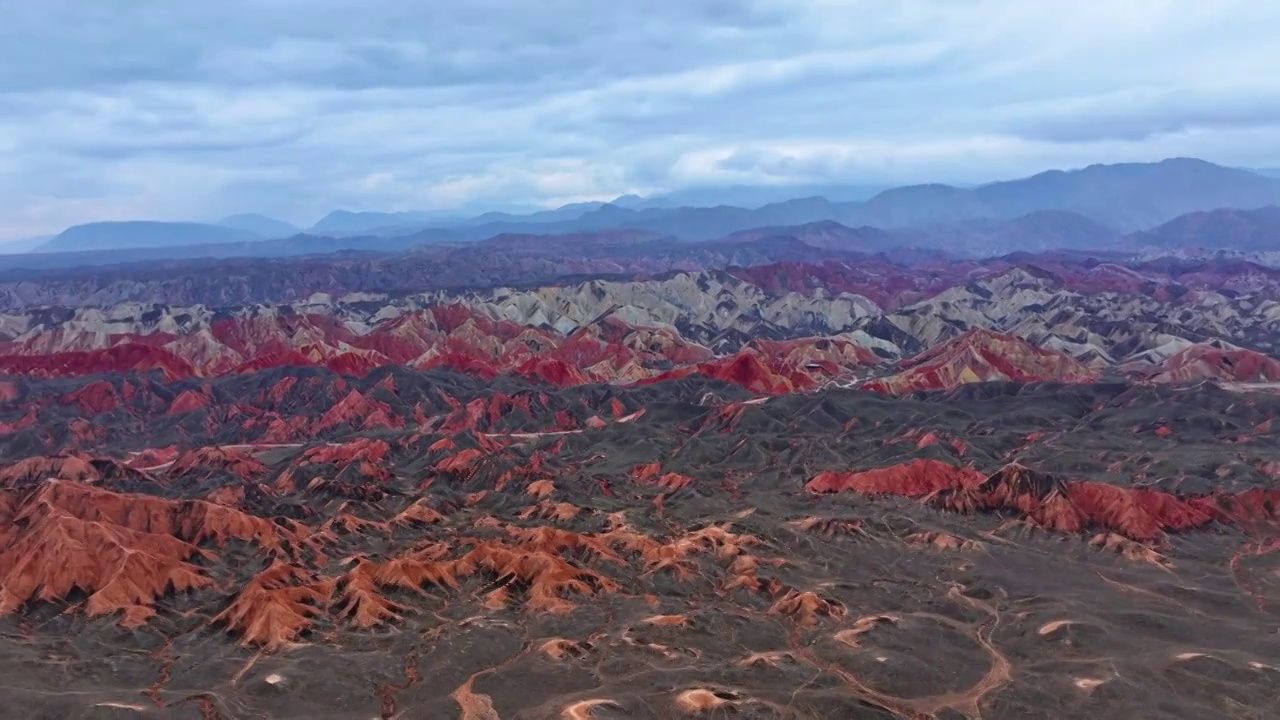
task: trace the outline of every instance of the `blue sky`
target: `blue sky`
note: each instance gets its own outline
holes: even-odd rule
[[[0,239],[55,232],[71,224],[102,219],[212,219],[235,212],[265,212],[305,226],[332,208],[402,210],[527,203],[545,206],[693,186],[740,184],[974,182],[1025,175],[1045,168],[1190,155],[1237,166],[1280,166],[1279,3],[1256,0],[763,0],[759,2],[722,0],[464,0],[224,0],[202,3],[161,0],[0,0]]]

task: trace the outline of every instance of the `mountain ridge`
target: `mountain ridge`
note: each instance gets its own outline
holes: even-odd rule
[[[465,218],[446,212],[404,212],[394,213],[333,211],[304,234],[332,238],[396,238],[385,243],[398,248],[424,243],[472,242],[504,234],[564,234],[624,229],[657,233],[691,241],[704,241],[755,228],[793,226],[832,220],[850,228],[866,226],[889,231],[930,231],[940,226],[979,228],[1031,216],[1046,224],[1055,212],[1063,227],[1074,225],[1082,237],[1091,226],[1104,242],[1124,234],[1149,230],[1185,214],[1224,208],[1255,208],[1280,204],[1280,180],[1191,158],[1173,158],[1154,163],[1097,164],[1074,170],[1050,170],[1024,178],[965,188],[935,183],[890,188],[862,201],[838,202],[822,196],[795,197],[753,208],[728,205],[653,207],[643,198],[623,196],[620,203],[584,202],[522,215],[496,211]],[[43,252],[114,249],[129,241],[131,247],[163,247],[167,236],[182,235],[184,246],[263,239],[264,224],[279,228],[270,218],[231,216],[241,227],[232,228],[194,223],[93,223],[72,228],[36,249]],[[364,247],[381,241],[350,240],[325,246]],[[125,230],[134,233],[131,241],[118,240]]]
[[[1271,205],[1254,209],[1222,208],[1185,214],[1154,228],[1132,234],[1127,239],[1135,245],[1149,246],[1161,249],[1186,249],[1231,250],[1250,252],[1280,251],[1280,206]]]
[[[300,229],[290,223],[265,215],[257,213],[240,213],[223,218],[215,224],[219,226],[251,232],[260,236],[264,239],[272,239],[292,236],[299,233]]]
[[[71,227],[33,249],[43,252],[64,252],[125,249],[160,248],[172,245],[194,245],[255,240],[263,239],[256,233],[242,229],[206,223],[138,220],[87,223]]]

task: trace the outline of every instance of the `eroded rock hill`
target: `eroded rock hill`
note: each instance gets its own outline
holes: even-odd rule
[[[837,260],[544,281],[473,290],[350,291],[265,303],[246,302],[232,282],[228,302],[118,302],[118,276],[100,307],[25,304],[0,318],[0,651],[6,700],[34,717],[607,719],[624,717],[895,718],[1184,718],[1276,716],[1280,546],[1280,364],[1273,358],[1279,314],[1273,276],[1248,265],[1181,261],[1124,265],[1049,254],[937,266]],[[527,258],[538,238],[506,237],[512,255]],[[628,235],[608,241],[616,249],[654,241]]]
[[[1279,374],[1271,357],[1280,314],[1270,282],[1198,281],[1202,289],[1119,266],[1057,264],[1013,265],[977,281],[929,291],[926,298],[905,304],[883,298],[886,291],[901,300],[912,292],[891,283],[875,293],[865,278],[857,284],[827,266],[800,266],[776,270],[786,282],[756,284],[761,267],[742,277],[722,272],[679,273],[664,279],[591,281],[534,288],[422,294],[393,299],[383,296],[322,297],[303,304],[230,307],[117,305],[103,308],[44,309],[0,316],[0,371],[11,375],[52,377],[118,373],[158,373],[168,380],[216,377],[274,367],[321,367],[356,376],[389,365],[460,370],[486,379],[502,376],[528,377],[554,386],[649,381],[700,374],[742,384],[754,392],[772,394],[867,382],[870,388],[892,392],[950,388],[962,383],[995,380],[1079,382],[1118,376],[1145,382],[1272,382]],[[851,289],[882,296],[878,302]]]
[[[697,375],[630,386],[588,385],[557,390],[517,379],[387,367],[352,377],[321,368],[246,371],[214,378],[19,379],[1,417],[11,425],[36,420],[4,436],[0,474],[0,662],[24,706],[67,718],[111,711],[215,717],[611,717],[696,717],[728,712],[773,717],[1024,717],[1051,703],[1056,717],[1094,717],[1098,712],[1200,718],[1227,693],[1245,708],[1274,709],[1269,676],[1274,640],[1280,461],[1273,425],[1280,397],[1225,388],[995,382],[902,396],[849,388],[771,396]]]

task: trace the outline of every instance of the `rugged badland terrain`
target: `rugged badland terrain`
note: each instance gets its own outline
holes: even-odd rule
[[[1139,260],[1117,254],[1052,252],[963,261],[889,246],[876,232],[820,223],[683,244],[642,232],[505,237],[444,252],[135,265],[10,277],[0,290],[0,655],[5,695],[31,718],[725,718],[1266,718],[1280,713],[1280,360],[1280,271],[1239,260]]]

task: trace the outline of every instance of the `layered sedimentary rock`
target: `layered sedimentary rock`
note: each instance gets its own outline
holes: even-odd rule
[[[889,283],[876,301],[849,289],[872,291],[874,280],[862,278],[856,283],[830,266],[760,267],[736,276],[716,272],[683,273],[659,280],[600,280],[526,290],[504,289],[401,297],[369,296],[282,306],[210,307],[154,307],[127,304],[105,308],[31,311],[9,315],[0,324],[7,339],[0,343],[0,370],[12,375],[52,377],[122,372],[161,375],[168,380],[249,372],[276,366],[314,366],[357,375],[388,365],[459,370],[482,377],[521,376],[559,386],[674,378],[699,373],[745,384],[761,394],[807,391],[829,384],[871,381],[867,387],[894,392],[947,388],[961,383],[994,380],[1080,382],[1108,375],[1172,383],[1205,379],[1259,382],[1277,375],[1268,355],[1280,316],[1267,276],[1243,293],[1236,284],[1227,296],[1212,288],[1233,283],[1200,278],[1198,290],[1152,273],[1105,265],[1087,267],[1047,263],[1011,266],[969,285],[923,285],[917,302],[904,303],[910,287]]]
[[[887,261],[806,263],[423,293],[337,295],[296,302],[27,308],[0,319],[0,667],[15,702],[41,716],[360,717],[568,718],[649,717],[1200,717],[1273,714],[1280,484],[1271,276],[1215,266],[1119,265],[1055,256],[993,260],[921,272]]]
[[[1017,337],[978,328],[935,347],[903,363],[899,372],[862,385],[864,389],[882,392],[898,393],[936,389],[949,389],[969,383],[997,381],[1031,382],[1046,381],[1081,383],[1097,380],[1099,375],[1064,353],[1034,346]]]

